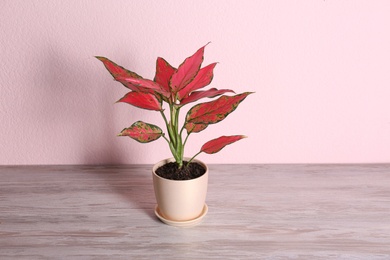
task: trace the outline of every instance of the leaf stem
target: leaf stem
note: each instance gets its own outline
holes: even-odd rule
[[[190,134],[191,133],[187,134],[186,138],[185,139],[183,145],[183,149],[186,144],[188,138]]]
[[[164,136],[166,135],[162,135],[162,137],[166,140],[168,144],[170,143],[169,140]]]
[[[200,151],[192,157],[188,162],[189,165],[195,157],[199,155],[202,151]]]
[[[168,122],[166,117],[164,113],[164,110],[160,110],[160,112],[162,116],[167,127],[168,127]]]

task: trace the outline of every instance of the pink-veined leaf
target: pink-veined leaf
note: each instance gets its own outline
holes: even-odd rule
[[[183,88],[192,81],[197,74],[200,68],[203,61],[203,57],[204,51],[205,45],[199,49],[196,53],[189,57],[184,60],[184,61],[173,74],[170,80],[170,86],[173,93],[176,93]]]
[[[250,94],[253,92],[246,92],[233,96],[222,96],[216,100],[209,102],[203,103],[196,105],[189,110],[186,116],[186,120],[185,127],[188,132],[191,132],[191,127],[193,128],[191,124],[201,124],[205,125],[212,124],[219,122],[226,118],[230,113],[234,111],[241,102]]]
[[[128,82],[138,87],[141,91],[149,93],[157,92],[165,97],[170,97],[170,93],[164,89],[161,85],[151,80],[147,79],[132,78],[126,77],[120,77],[119,76],[118,81],[123,82]]]
[[[128,136],[137,141],[143,143],[147,143],[156,140],[162,136],[163,134],[162,129],[157,126],[140,121],[138,121],[128,128],[123,129],[120,134],[117,135],[120,136]]]
[[[156,97],[155,95],[149,93],[137,92],[132,91],[128,93],[117,102],[122,102],[127,103],[140,108],[151,110],[160,111],[162,110],[161,103]]]
[[[170,65],[167,61],[160,57],[158,57],[156,63],[156,72],[155,76],[154,81],[161,85],[168,93],[170,90],[169,83],[170,79],[175,71],[176,71],[176,69]]]
[[[231,92],[234,93],[234,90],[224,89],[219,90],[215,88],[213,88],[205,91],[195,91],[191,93],[188,97],[181,100],[180,105],[184,105],[189,103],[194,102],[202,98],[212,98],[223,94],[227,92]]]
[[[211,140],[206,143],[201,147],[201,151],[206,153],[209,154],[217,153],[218,152],[227,145],[228,145],[237,141],[243,138],[246,138],[246,136],[240,135],[235,135],[231,136],[222,136],[218,138]]]
[[[105,67],[113,77],[116,80],[121,77],[141,78],[143,78],[134,72],[128,70],[118,65],[112,61],[107,58],[99,56],[95,57],[100,60],[104,65]],[[132,90],[137,91],[140,89],[137,86],[133,85],[129,82],[121,82],[124,86]]]
[[[210,84],[213,78],[213,70],[215,67],[217,63],[213,63],[199,70],[199,71],[193,80],[186,86],[178,92],[178,99],[181,100],[186,97],[192,92],[196,90],[204,87]]]

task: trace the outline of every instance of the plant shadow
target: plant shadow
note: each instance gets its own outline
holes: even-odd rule
[[[126,206],[133,210],[139,210],[143,212],[152,219],[157,220],[154,213],[155,202],[153,186],[151,173],[150,172],[151,166],[147,165],[94,165],[90,166],[85,166],[88,170],[88,172],[104,182],[105,187],[104,190],[108,188],[110,192],[114,193],[120,197],[119,201],[124,202]]]
[[[36,103],[33,112],[43,128],[61,130],[57,132],[62,137],[54,140],[63,140],[67,137],[72,137],[71,141],[55,143],[57,148],[54,154],[59,154],[69,161],[73,164],[79,164],[84,173],[94,177],[92,185],[97,185],[96,187],[104,192],[108,191],[119,196],[118,200],[125,203],[123,207],[140,210],[150,217],[154,218],[154,195],[150,167],[145,165],[123,165],[129,155],[124,153],[114,139],[116,134],[114,127],[112,100],[116,100],[113,91],[102,84],[97,84],[95,69],[101,69],[101,64],[91,56],[86,60],[92,64],[86,67],[74,66],[81,63],[78,58],[69,56],[55,45],[46,47],[42,59],[44,67],[40,70],[39,84],[35,84],[35,91],[45,93],[42,101]],[[69,150],[73,152],[65,154]]]

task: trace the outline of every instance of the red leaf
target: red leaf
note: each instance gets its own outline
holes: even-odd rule
[[[161,111],[162,109],[161,104],[157,98],[152,94],[139,92],[134,92],[134,91],[128,93],[117,102],[124,102],[135,106],[141,108],[152,110]]]
[[[98,56],[96,56],[96,58],[103,62],[103,63],[106,68],[114,78],[116,80],[121,77],[141,78],[143,78],[141,76],[118,65],[107,58]],[[138,87],[135,86],[128,82],[121,82],[124,86],[132,90],[137,91],[138,91]]]
[[[181,100],[187,97],[191,92],[204,87],[210,84],[213,78],[213,69],[215,68],[216,64],[217,63],[213,63],[199,70],[199,71],[193,80],[186,86],[178,92],[178,99]]]
[[[215,123],[219,122],[227,117],[230,113],[234,111],[237,107],[248,95],[253,92],[247,92],[233,96],[222,96],[216,100],[210,102],[204,103],[199,104],[191,108],[188,112],[186,118],[186,124],[185,126],[188,132],[187,124],[201,124],[206,125]]]
[[[203,57],[204,51],[205,46],[201,47],[196,53],[189,57],[185,59],[185,60],[179,67],[172,76],[170,80],[170,85],[172,92],[176,93],[183,88],[192,81],[197,74],[203,61]]]
[[[161,85],[168,93],[170,90],[169,83],[170,79],[175,71],[176,71],[176,69],[170,65],[167,61],[162,58],[158,57],[160,58],[157,58],[156,67],[156,72],[155,76],[154,81]]]
[[[197,133],[205,129],[206,127],[207,129],[208,124],[197,124],[191,123],[187,123],[186,122],[185,127],[188,133]]]
[[[123,129],[119,135],[120,136],[128,136],[137,141],[143,143],[147,143],[156,140],[163,135],[163,133],[161,129],[157,126],[140,121],[136,121],[131,127]]]
[[[139,91],[150,93],[156,92],[166,97],[170,97],[170,93],[164,89],[161,85],[151,80],[147,79],[134,78],[124,77],[119,77],[118,80],[120,82],[128,82],[135,86],[139,88]]]
[[[234,93],[234,91],[233,90],[225,89],[219,90],[215,88],[210,89],[205,91],[198,91],[192,92],[187,98],[181,99],[183,100],[179,103],[182,105],[197,101],[198,100],[202,98],[212,98],[223,94],[227,92],[231,92]]]
[[[209,141],[202,146],[201,151],[206,153],[209,154],[217,153],[218,152],[227,145],[228,145],[237,141],[243,138],[246,138],[246,136],[240,135],[235,135],[233,136],[222,136],[220,137]]]

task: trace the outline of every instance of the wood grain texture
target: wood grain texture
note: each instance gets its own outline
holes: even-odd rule
[[[154,215],[155,204],[150,165],[133,165],[129,166],[0,166],[0,259],[390,259],[390,165],[210,165],[209,190],[207,200],[209,212],[201,224],[191,228],[178,228],[162,224]]]

